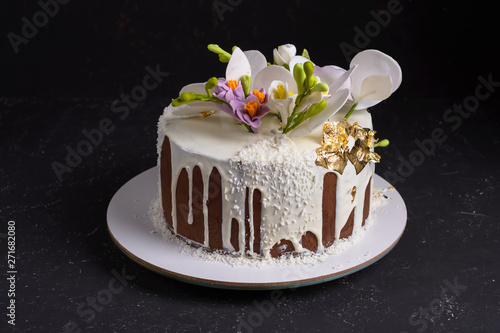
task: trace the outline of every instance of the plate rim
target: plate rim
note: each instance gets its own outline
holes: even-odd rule
[[[172,271],[155,265],[135,255],[123,246],[114,236],[108,228],[110,236],[117,247],[129,258],[138,264],[152,271],[169,278],[180,281],[197,285],[223,289],[236,289],[240,290],[244,289],[255,290],[279,289],[303,287],[335,280],[354,273],[367,267],[373,264],[379,260],[392,250],[398,243],[404,232],[404,229],[397,239],[385,250],[374,257],[362,263],[339,272],[334,273],[327,275],[322,275],[305,279],[291,281],[275,282],[269,282],[259,283],[222,281],[214,280],[192,276]]]

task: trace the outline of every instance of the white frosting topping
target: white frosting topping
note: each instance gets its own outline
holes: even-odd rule
[[[261,244],[264,255],[268,253],[272,247],[282,239],[289,239],[293,244],[296,251],[303,252],[302,246],[299,242],[303,234],[310,231],[317,235],[321,236],[322,220],[322,193],[323,183],[322,172],[315,164],[316,154],[311,151],[299,152],[292,140],[285,135],[277,134],[246,147],[232,159],[231,170],[237,170],[241,176],[232,178],[233,182],[230,186],[240,189],[249,187],[251,192],[255,187],[262,192],[262,216],[261,225],[266,227],[261,228]]]

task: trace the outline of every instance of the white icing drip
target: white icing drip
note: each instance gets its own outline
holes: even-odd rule
[[[205,172],[207,168],[202,168],[200,167],[202,171],[203,185],[204,183],[203,192],[203,206],[204,228],[204,246],[207,247],[209,246],[209,237],[208,216],[208,208],[207,204],[209,196],[209,183],[210,173],[212,172]]]
[[[148,213],[149,221],[154,227],[167,241],[176,243],[179,253],[193,256],[205,261],[216,262],[223,262],[232,266],[248,266],[261,267],[291,265],[302,265],[306,264],[311,265],[317,264],[323,261],[330,256],[335,255],[345,250],[362,239],[366,231],[371,225],[376,218],[377,212],[383,209],[390,199],[384,194],[389,189],[381,189],[372,185],[374,191],[371,201],[370,215],[363,227],[356,231],[348,238],[337,241],[322,253],[313,255],[309,252],[305,252],[299,256],[285,256],[276,258],[222,254],[216,251],[212,252],[205,251],[201,248],[196,248],[192,247],[185,242],[177,238],[168,228],[163,215],[163,211],[159,200],[154,200]]]
[[[188,201],[188,216],[187,220],[188,224],[192,225],[193,223],[193,209],[192,205],[193,197],[193,179],[194,169],[191,169],[190,173],[188,170],[188,181],[189,187],[188,185],[189,190]]]
[[[261,231],[261,248],[264,255],[269,257],[271,248],[282,239],[287,239],[291,241],[297,251],[302,252],[301,237],[308,231],[312,231],[321,243],[322,211],[321,212],[322,186],[318,181],[323,179],[317,175],[322,172],[315,164],[315,154],[310,152],[299,152],[291,139],[284,135],[278,134],[243,148],[232,160],[232,167],[243,173],[245,181],[242,188],[249,187],[250,239],[250,245],[254,239],[252,202],[253,190],[260,189],[262,198]],[[313,205],[320,209],[310,209]]]
[[[336,171],[337,177],[336,213],[336,223],[335,238],[337,241],[340,237],[340,232],[345,225],[353,209],[354,209],[354,219],[353,230],[357,230],[361,227],[363,220],[363,211],[365,191],[366,187],[372,176],[374,171],[374,167],[372,163],[367,164],[363,170],[357,175],[354,166],[350,163],[348,163],[342,175],[339,175]],[[357,188],[355,197],[353,199],[351,192],[354,186]]]
[[[251,253],[255,252],[253,247],[255,238],[254,221],[253,206],[254,208],[253,197],[255,188],[253,186],[249,188],[248,197],[247,199],[249,212],[249,233],[250,231],[249,240],[249,252]]]

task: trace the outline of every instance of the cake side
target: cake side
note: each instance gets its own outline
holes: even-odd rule
[[[261,130],[260,141],[245,145],[238,141],[226,140],[228,135],[238,136],[238,128],[233,126],[217,142],[219,122],[228,120],[223,118],[201,119],[195,118],[185,119],[181,122],[161,119],[159,125],[159,160],[162,202],[167,222],[172,231],[195,246],[202,246],[208,249],[277,257],[285,253],[320,252],[332,245],[334,240],[347,237],[362,226],[369,210],[370,189],[369,185],[373,170],[371,163],[358,176],[352,165],[346,167],[342,174],[315,165],[317,141],[317,133],[305,138],[291,139],[284,135],[273,132],[272,127]],[[360,122],[371,126],[371,117],[367,111],[356,116]],[[200,149],[205,145],[214,145],[218,147],[216,155],[209,149]],[[183,126],[197,129],[193,132],[186,132]],[[353,194],[353,187],[361,189]],[[241,149],[234,157],[230,155]]]

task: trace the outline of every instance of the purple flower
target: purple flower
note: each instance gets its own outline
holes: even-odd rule
[[[259,91],[254,89],[244,101],[236,100],[229,101],[234,113],[234,117],[251,127],[253,133],[258,133],[258,128],[261,124],[260,118],[270,112],[270,108],[266,105],[264,105],[268,100],[268,95],[263,88]]]
[[[214,97],[225,102],[229,103],[234,100],[241,101],[244,99],[244,93],[243,88],[240,82],[235,80],[220,80],[215,89],[213,93]],[[231,115],[234,113],[231,107],[225,104],[221,104],[220,107],[223,111]]]

